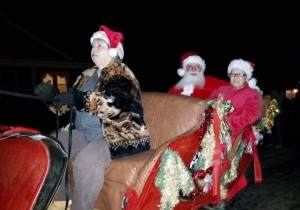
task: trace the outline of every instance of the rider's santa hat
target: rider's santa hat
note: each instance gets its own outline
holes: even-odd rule
[[[95,39],[101,39],[106,42],[109,46],[109,53],[112,57],[116,57],[117,56],[121,59],[123,59],[124,55],[123,42],[124,38],[121,32],[116,32],[110,29],[103,25],[102,24],[99,28],[99,31],[95,32],[90,39],[91,45]]]
[[[262,95],[263,93],[257,85],[257,79],[253,77],[252,77],[254,69],[255,64],[253,62],[242,60],[244,59],[234,59],[236,60],[232,60],[229,65],[227,71],[228,69],[228,74],[231,73],[232,70],[236,68],[241,70],[245,72],[247,76],[248,84],[250,88],[255,89],[261,92]]]
[[[251,62],[243,60],[244,59],[234,59],[236,60],[232,60],[229,65],[227,71],[228,69],[228,74],[231,73],[232,70],[236,68],[237,69],[239,69],[245,72],[247,76],[247,80],[251,79],[253,74],[252,75],[254,68],[254,66],[255,64]]]
[[[181,68],[178,69],[177,72],[180,77],[183,77],[185,73],[187,65],[193,63],[199,64],[202,68],[202,71],[205,71],[206,65],[204,60],[200,57],[198,53],[194,52],[189,52],[185,54],[181,57]]]

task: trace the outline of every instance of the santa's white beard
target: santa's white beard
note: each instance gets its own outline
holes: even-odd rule
[[[198,75],[191,75],[191,73],[185,73],[184,77],[175,85],[176,89],[178,89],[182,88],[186,86],[197,86],[201,88],[205,85],[205,81],[204,72],[202,71],[198,73],[192,73]]]

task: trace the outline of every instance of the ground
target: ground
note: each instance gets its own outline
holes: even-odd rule
[[[300,209],[300,195],[299,197],[300,189],[300,169],[299,165],[300,159],[299,146],[299,142],[287,142],[280,148],[268,148],[263,145],[259,146],[259,153],[262,166],[263,182],[256,184],[253,182],[254,178],[253,173],[253,165],[250,165],[246,173],[249,182],[247,187],[238,193],[226,206],[226,210],[295,210]]]

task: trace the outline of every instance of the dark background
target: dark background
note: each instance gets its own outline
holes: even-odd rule
[[[206,74],[222,78],[227,80],[227,66],[232,59],[241,58],[256,63],[254,75],[258,80],[258,84],[266,94],[271,88],[289,89],[299,86],[298,65],[300,44],[299,39],[300,5],[299,1],[293,0],[225,1],[184,1],[179,3],[169,2],[138,1],[134,3],[107,1],[81,1],[77,3],[73,1],[31,1],[3,0],[0,4],[0,58],[13,58],[64,61],[90,62],[90,37],[102,24],[122,33],[125,37],[124,44],[125,53],[124,62],[134,71],[140,82],[143,90],[152,90],[165,91],[180,79],[176,72],[180,65],[180,56],[189,51],[197,51],[207,64]]]

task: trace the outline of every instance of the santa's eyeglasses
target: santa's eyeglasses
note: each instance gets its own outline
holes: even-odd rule
[[[231,78],[235,78],[233,77],[240,78],[247,76],[245,75],[247,74],[239,73],[230,73],[227,75]]]

